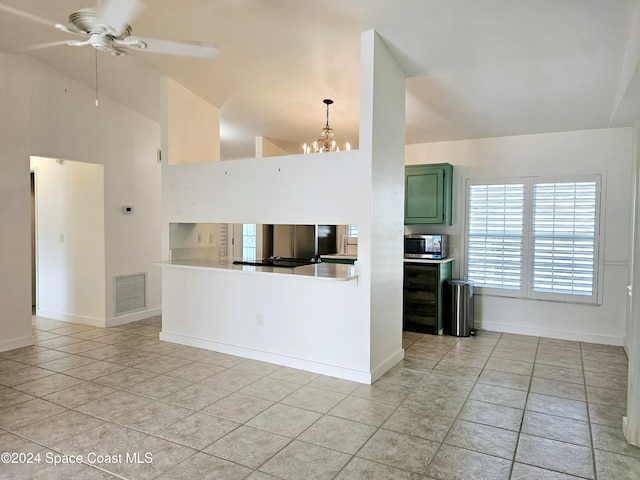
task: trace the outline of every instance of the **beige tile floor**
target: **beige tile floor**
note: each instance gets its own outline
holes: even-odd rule
[[[626,404],[627,361],[622,348],[482,331],[474,338],[441,337],[405,332],[406,358],[372,386],[368,386],[280,366],[159,341],[160,317],[114,328],[103,329],[34,317],[35,346],[0,353],[0,452],[15,452],[13,460],[32,463],[0,463],[0,479],[243,479],[256,480],[391,479],[395,480],[574,479],[640,479],[640,449],[625,444],[620,427]],[[85,463],[60,463],[76,461],[79,454]]]

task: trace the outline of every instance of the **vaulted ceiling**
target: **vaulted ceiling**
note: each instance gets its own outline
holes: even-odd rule
[[[171,40],[214,42],[221,51],[217,60],[197,59],[140,52],[121,57],[98,53],[98,91],[154,119],[159,119],[159,77],[169,76],[220,109],[222,158],[253,157],[256,136],[265,136],[287,148],[301,151],[301,145],[316,138],[325,122],[324,97],[333,99],[330,122],[338,137],[357,146],[359,101],[359,56],[361,32],[375,28],[406,73],[406,142],[414,143],[621,126],[630,120],[616,114],[615,103],[625,52],[639,0],[325,0],[321,2],[285,0],[146,0],[147,7],[132,23],[134,35]],[[66,23],[69,14],[81,8],[99,6],[97,0],[0,0],[0,52],[29,55],[93,89],[96,83],[95,54],[91,47],[58,46],[34,49],[30,46],[76,38],[52,27],[56,23]]]

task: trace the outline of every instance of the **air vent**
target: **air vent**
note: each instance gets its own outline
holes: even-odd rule
[[[146,298],[146,273],[117,276],[115,278],[115,316],[138,311],[145,309],[147,305]]]

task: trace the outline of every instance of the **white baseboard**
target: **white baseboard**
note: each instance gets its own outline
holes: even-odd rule
[[[371,374],[371,383],[375,382],[375,381],[381,377],[391,368],[399,362],[404,358],[404,349],[401,348],[400,350],[396,352],[391,355],[377,366]]]
[[[24,347],[34,345],[36,339],[31,335],[27,336],[9,340],[5,340],[0,342],[0,352],[2,352]]]
[[[142,320],[156,316],[161,315],[163,309],[159,308],[155,308],[124,315],[117,316],[107,320],[106,325],[107,327],[111,327],[133,322]]]
[[[489,322],[475,322],[473,326],[477,329],[497,332],[537,336],[558,339],[610,345],[621,346],[624,344],[624,337],[620,336],[616,336],[598,335],[568,331],[530,327],[519,326]]]
[[[360,371],[333,365],[321,363],[303,359],[245,347],[235,345],[231,345],[203,339],[165,332],[160,332],[160,340],[206,349],[223,353],[267,362],[339,378],[366,384],[371,384],[373,376],[371,372]]]
[[[99,327],[111,327],[142,320],[156,316],[161,315],[161,308],[155,308],[116,317],[107,320],[99,318],[87,317],[58,312],[36,309],[36,315],[40,317],[56,320]]]
[[[88,317],[75,315],[62,312],[57,312],[46,310],[36,309],[36,316],[55,320],[73,323],[82,324],[99,327],[105,327],[105,320],[100,318]]]

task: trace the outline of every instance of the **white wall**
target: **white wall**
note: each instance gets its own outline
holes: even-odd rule
[[[162,146],[164,161],[170,164],[178,164],[207,162],[220,160],[219,109],[206,102],[170,78],[164,77],[161,84]]]
[[[326,355],[322,363],[362,374],[369,373],[369,280],[365,278],[353,286],[341,281],[331,285],[290,276],[205,272],[186,272],[163,268],[163,333],[189,335],[189,341],[206,340],[294,358],[319,359],[319,354]],[[343,224],[356,223],[370,231],[370,205],[363,209],[363,198],[369,198],[371,171],[366,159],[359,150],[329,154],[277,157],[182,165],[163,165],[163,207],[165,224],[181,222],[202,223],[311,224]],[[326,183],[315,180],[313,171],[341,171],[328,189]],[[300,350],[300,345],[307,345],[309,332],[322,332],[315,347]],[[264,327],[256,327],[256,312],[264,312]],[[370,252],[370,241],[361,238],[360,248]],[[334,339],[330,350],[322,338],[327,335]],[[370,271],[366,255],[360,269]],[[333,362],[325,360],[330,354]],[[168,249],[163,256],[168,260]]]
[[[36,202],[37,290],[37,314],[46,317],[61,317],[82,323],[105,324],[105,252],[104,219],[104,165],[67,161],[60,162],[52,158],[32,157],[30,166],[35,173]]]
[[[158,312],[160,305],[160,272],[152,265],[160,256],[160,166],[156,162],[156,150],[160,144],[160,129],[157,123],[105,97],[101,98],[100,107],[96,108],[93,91],[28,57],[2,54],[0,58],[0,100],[3,113],[0,128],[0,201],[13,207],[0,209],[4,235],[0,244],[0,306],[0,350],[10,348],[13,344],[30,342],[31,321],[30,226],[29,157],[39,156],[94,163],[104,165],[105,185],[105,291],[107,321],[120,321],[113,318],[113,276],[144,271],[149,273],[149,309]],[[121,214],[121,205],[135,205],[136,213],[126,216]]]
[[[633,200],[634,205],[633,212],[634,234],[632,249],[633,254],[632,263],[633,295],[627,323],[625,345],[629,359],[628,382],[627,415],[624,420],[623,429],[626,440],[633,445],[640,446],[640,305],[639,294],[640,286],[636,280],[640,277],[640,234],[639,230],[640,222],[640,192],[637,187],[640,180],[640,119],[635,124],[633,130],[633,148],[634,176],[636,184]]]
[[[214,261],[222,258],[226,258],[226,237],[223,241],[222,234],[222,225],[214,223],[175,223],[170,225],[169,232],[170,237],[169,242],[172,260],[192,260],[196,259],[208,261]]]
[[[625,329],[627,297],[626,289],[629,264],[629,246],[633,170],[632,157],[632,128],[614,128],[608,129],[507,137],[413,145],[406,145],[406,164],[435,163],[447,162],[454,165],[454,218],[452,227],[407,227],[408,232],[427,231],[449,233],[454,247],[454,277],[460,278],[463,253],[460,249],[465,214],[464,191],[466,178],[498,178],[529,175],[557,175],[579,173],[606,173],[606,185],[604,239],[604,284],[602,305],[595,306],[493,297],[485,295],[476,297],[476,320],[482,328],[501,331],[622,345]]]

